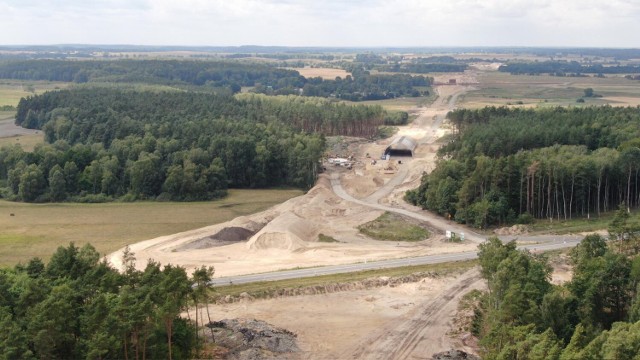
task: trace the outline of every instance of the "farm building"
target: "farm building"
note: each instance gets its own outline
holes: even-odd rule
[[[395,139],[385,150],[384,154],[392,156],[413,156],[413,152],[417,145],[414,139],[406,136],[402,136]]]

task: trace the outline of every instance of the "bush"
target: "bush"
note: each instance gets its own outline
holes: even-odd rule
[[[407,112],[402,111],[398,111],[394,112],[388,112],[384,119],[384,125],[406,125],[409,117]]]
[[[527,213],[523,213],[519,215],[516,221],[517,224],[522,224],[526,225],[527,224],[531,224],[534,222],[534,218],[531,214]]]
[[[321,233],[318,236],[318,240],[319,242],[328,243],[338,243],[339,241],[334,238],[330,236],[325,235]]]
[[[123,202],[133,202],[137,200],[137,196],[136,195],[131,193],[128,193],[124,195],[118,199]]]
[[[110,202],[114,199],[104,194],[87,194],[87,195],[72,197],[68,199],[72,202],[85,203],[99,203]]]

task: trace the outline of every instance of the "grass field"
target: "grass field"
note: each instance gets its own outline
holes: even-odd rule
[[[0,111],[0,121],[11,121],[15,119],[15,116],[16,112],[14,111]]]
[[[415,107],[421,107],[426,106],[430,104],[434,101],[436,97],[434,91],[430,90],[430,96],[414,97],[404,97],[392,99],[382,100],[367,101],[357,102],[349,102],[345,101],[345,103],[357,105],[379,105],[387,110],[394,111],[407,111]]]
[[[386,241],[405,241],[412,242],[424,240],[430,236],[428,231],[414,222],[394,213],[386,212],[376,219],[367,223],[360,225],[358,228],[360,232],[374,239]]]
[[[44,143],[44,135],[41,133],[37,134],[29,135],[21,135],[10,137],[0,138],[0,148],[6,145],[10,145],[19,144],[22,148],[24,150],[29,152],[33,150],[37,144]]]
[[[557,77],[545,75],[536,76],[514,75],[494,71],[492,72],[483,72],[478,75],[479,85],[474,86],[478,88],[461,97],[461,105],[468,108],[477,108],[489,105],[509,105],[533,107],[544,106],[581,106],[610,104],[614,106],[619,105],[629,105],[634,106],[640,104],[640,83],[617,76],[610,76],[606,78],[582,77]],[[580,104],[575,101],[582,97],[586,88],[592,88],[602,98],[586,98],[584,103]]]
[[[615,211],[611,211],[606,213],[601,213],[600,218],[593,214],[589,218],[585,217],[579,217],[568,220],[560,220],[554,219],[553,221],[545,220],[536,220],[535,223],[530,226],[532,232],[537,233],[549,233],[564,234],[571,233],[592,232],[605,229],[606,230],[613,219],[615,215]],[[636,210],[631,212],[630,223],[640,224],[640,210]]]
[[[302,194],[301,190],[229,190],[229,196],[222,200],[192,203],[153,202],[87,204],[58,203],[54,204],[31,204],[0,201],[0,262],[0,266],[11,266],[37,256],[46,261],[59,245],[65,246],[72,242],[79,246],[90,242],[103,255],[135,242],[206,226],[230,220],[238,216],[259,212],[288,199]]]
[[[347,78],[345,77],[352,74],[342,69],[328,68],[318,68],[306,67],[304,68],[294,68],[294,70],[298,71],[301,75],[307,78],[311,78],[320,77],[327,80],[335,80],[336,77]]]
[[[58,82],[36,81],[3,80],[0,83],[0,106],[7,105],[17,106],[18,103],[21,98],[51,90],[68,87],[69,83]]]
[[[15,126],[14,122],[15,120],[15,111],[0,111],[0,148],[7,145],[13,145],[18,144],[26,151],[32,151],[36,145],[44,142],[44,134],[40,131],[25,129]]]

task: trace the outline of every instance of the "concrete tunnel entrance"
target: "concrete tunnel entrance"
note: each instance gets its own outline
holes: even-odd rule
[[[412,157],[414,151],[417,146],[415,140],[411,138],[406,136],[401,137],[397,138],[385,149],[384,154],[385,155],[403,157]]]

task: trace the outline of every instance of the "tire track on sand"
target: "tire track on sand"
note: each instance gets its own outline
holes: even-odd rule
[[[369,337],[346,354],[345,358],[360,359],[411,359],[415,358],[428,359],[433,353],[451,348],[446,334],[449,329],[449,321],[457,310],[457,305],[461,297],[469,290],[480,287],[484,284],[477,269],[465,273],[462,277],[434,299],[426,301],[418,310],[387,325],[379,332]]]

